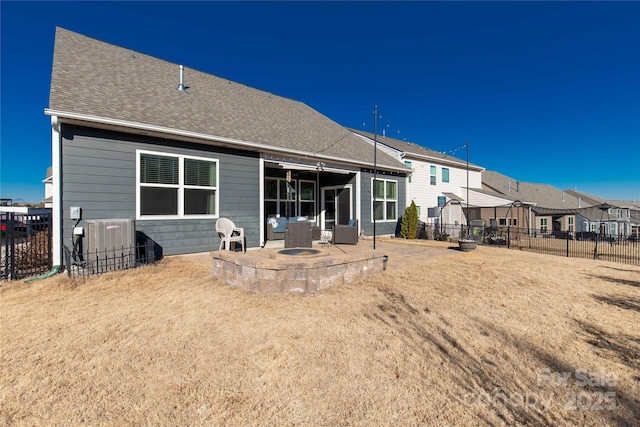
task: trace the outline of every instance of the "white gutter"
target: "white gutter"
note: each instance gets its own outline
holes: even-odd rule
[[[90,115],[67,112],[57,110],[45,109],[45,115],[57,116],[58,120],[63,119],[73,120],[83,122],[97,123],[106,125],[146,131],[159,134],[176,136],[193,139],[201,141],[203,140],[242,147],[256,151],[270,151],[283,153],[305,157],[310,157],[316,159],[323,159],[360,166],[372,167],[372,164],[311,152],[291,149],[273,146],[252,142],[178,129],[161,126],[140,123],[123,120],[106,118]],[[400,167],[394,167],[383,165],[377,165],[383,169],[405,171]]]

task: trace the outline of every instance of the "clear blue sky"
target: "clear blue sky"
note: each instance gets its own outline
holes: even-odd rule
[[[415,142],[439,151],[448,151],[470,140],[470,161],[522,181],[552,184],[561,189],[573,188],[610,199],[640,200],[640,2],[279,2],[1,2],[1,144],[0,197],[37,202],[44,198],[43,178],[51,160],[50,124],[43,112],[48,103],[55,25],[60,27],[306,103],[343,126],[373,131],[373,106],[379,105],[379,129],[387,129],[387,135]]]

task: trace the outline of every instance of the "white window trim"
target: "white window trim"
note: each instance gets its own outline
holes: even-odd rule
[[[381,222],[389,223],[390,222],[396,222],[398,219],[398,198],[399,186],[397,180],[385,179],[376,178],[375,180],[379,181],[384,183],[385,197],[382,201],[384,203],[385,208],[383,211],[384,219],[375,220],[376,223]],[[396,199],[386,199],[386,182],[392,182],[396,183]],[[386,202],[395,200],[395,219],[386,219]],[[371,181],[371,222],[374,222],[374,197],[375,192],[374,183],[374,179],[372,176]],[[376,198],[375,201],[380,201],[382,200]]]
[[[220,187],[219,174],[220,176],[220,163],[219,159],[179,154],[168,152],[162,152],[136,149],[136,220],[164,220],[187,219],[214,219],[219,217],[220,209],[219,201]],[[216,214],[208,215],[184,215],[184,189],[201,189],[205,187],[184,185],[184,159],[199,160],[216,163],[216,183],[215,192]],[[140,160],[141,154],[145,154],[178,158],[179,173],[179,180],[178,185],[165,184],[141,185],[140,180]],[[140,189],[145,186],[160,188],[178,188],[178,211],[177,215],[141,215],[140,199]]]

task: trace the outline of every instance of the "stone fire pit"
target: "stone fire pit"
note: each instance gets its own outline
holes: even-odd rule
[[[315,292],[335,285],[358,282],[383,271],[383,254],[374,252],[355,255],[344,254],[332,256],[325,250],[306,248],[291,248],[272,251],[268,253],[257,251],[253,255],[250,251],[245,254],[240,252],[216,251],[211,253],[213,260],[213,276],[224,281],[229,285],[260,292]]]

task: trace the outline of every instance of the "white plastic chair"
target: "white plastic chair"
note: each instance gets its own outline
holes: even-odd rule
[[[242,244],[243,250],[246,254],[246,250],[244,236],[244,228],[240,228],[236,227],[234,223],[230,219],[226,218],[219,218],[216,223],[216,231],[220,239],[220,245],[219,250],[222,250],[223,246],[228,250],[231,250],[231,242],[239,242]]]

